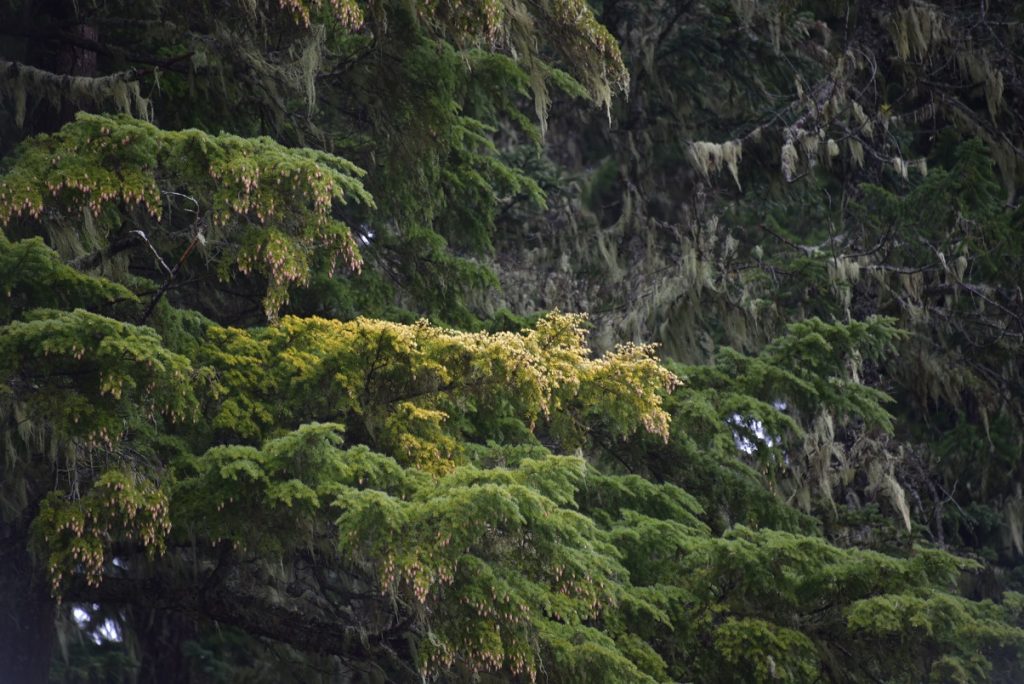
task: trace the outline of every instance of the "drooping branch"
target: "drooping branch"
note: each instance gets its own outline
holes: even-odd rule
[[[70,585],[64,600],[119,605],[136,605],[176,612],[195,618],[212,620],[242,629],[250,634],[289,644],[301,650],[337,656],[347,661],[360,662],[378,662],[389,660],[403,651],[404,635],[395,633],[393,629],[379,634],[368,634],[356,624],[338,619],[330,619],[269,601],[262,597],[228,586],[227,582],[196,584],[178,583],[162,577],[139,579],[105,577],[99,586],[89,586],[83,581]]]
[[[70,263],[75,268],[86,271],[93,269],[100,265],[103,261],[142,244],[148,243],[145,234],[140,231],[134,230],[120,238],[112,241],[103,248],[82,256]]]

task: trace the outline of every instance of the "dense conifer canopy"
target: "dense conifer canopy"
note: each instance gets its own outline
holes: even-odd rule
[[[1024,680],[1024,253],[1024,9],[1016,2],[769,0],[246,0],[238,2],[0,0],[0,682],[1018,682]]]

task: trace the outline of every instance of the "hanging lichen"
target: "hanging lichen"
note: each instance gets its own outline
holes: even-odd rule
[[[732,140],[720,144],[702,141],[692,142],[689,146],[689,156],[694,168],[706,178],[727,169],[731,175],[738,188],[742,189],[739,178],[739,164],[742,158],[742,142],[738,140]]]
[[[151,101],[142,96],[138,76],[133,70],[101,77],[91,77],[55,74],[32,66],[0,60],[0,105],[13,101],[15,122],[18,127],[23,127],[31,96],[31,104],[46,102],[57,109],[65,101],[78,108],[121,113],[148,121],[152,120],[153,114]]]

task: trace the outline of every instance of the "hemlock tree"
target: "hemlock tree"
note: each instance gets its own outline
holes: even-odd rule
[[[845,420],[835,410],[765,386],[764,402],[781,405],[803,432],[779,465],[773,486],[824,523],[826,536],[837,543],[893,548],[888,518],[920,539],[983,560],[986,566],[964,588],[974,596],[997,599],[1003,591],[1023,589],[1021,518],[1022,386],[1021,206],[1021,5],[995,2],[980,8],[955,3],[703,2],[689,3],[602,3],[600,18],[620,40],[631,74],[630,95],[615,108],[611,129],[587,111],[554,104],[544,169],[549,209],[539,221],[521,212],[502,234],[495,265],[506,288],[493,301],[519,309],[565,307],[579,301],[591,312],[598,348],[623,338],[660,341],[667,356],[699,366],[736,352],[757,357],[796,321],[864,322],[872,316],[890,317],[900,332],[888,357],[849,356],[847,377],[892,396],[892,434],[869,421]],[[819,345],[812,336],[785,352],[799,358]],[[531,287],[535,271],[554,273],[549,283]],[[680,476],[707,483],[687,466]],[[765,471],[757,460],[743,456],[744,464]]]
[[[68,3],[12,1],[0,37],[0,463],[0,675],[17,682],[56,681],[1017,681],[1024,673],[1024,599],[1011,573],[1020,545],[1017,371],[1012,245],[1020,217],[1000,204],[1015,174],[1014,67],[991,47],[1018,38],[1010,18],[917,4],[869,11],[770,3],[603,3],[600,17],[622,40],[630,81],[617,41],[582,0],[471,2]],[[881,53],[872,21],[891,27],[893,55],[883,78],[932,78],[942,129],[933,142],[902,142],[899,123],[924,121],[869,99]],[[535,313],[569,291],[635,307],[596,311],[598,352],[590,350],[585,316]],[[840,189],[827,243],[814,247],[811,220],[783,221]],[[764,112],[739,85],[787,89],[796,74],[795,95],[779,112]],[[755,129],[779,146],[770,168],[749,169]],[[674,121],[708,136],[723,126],[750,131],[662,144]],[[932,173],[912,187],[908,170],[927,166],[891,146],[920,146]],[[674,183],[683,167],[705,186],[694,203]],[[673,362],[642,343],[608,344],[617,335],[661,339]],[[775,235],[778,246],[746,237],[739,228]],[[848,178],[827,162],[850,158]],[[585,184],[565,178],[583,163]],[[644,284],[666,288],[649,303]],[[845,44],[829,39],[845,20]]]

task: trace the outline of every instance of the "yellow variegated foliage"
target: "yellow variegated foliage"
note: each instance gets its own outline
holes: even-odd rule
[[[596,424],[619,437],[641,428],[667,438],[669,417],[662,407],[662,394],[677,385],[678,379],[658,363],[650,346],[628,345],[595,359],[585,343],[584,316],[553,313],[539,321],[534,329],[518,333],[457,332],[421,322],[409,325],[362,318],[346,322],[317,318],[285,317],[276,325],[256,330],[210,328],[205,360],[218,375],[211,392],[217,405],[211,416],[214,429],[255,441],[311,420],[344,422],[370,444],[404,462],[432,471],[447,471],[459,460],[460,440],[486,434],[485,425],[510,417],[569,446],[581,446],[588,438],[588,425]]]

